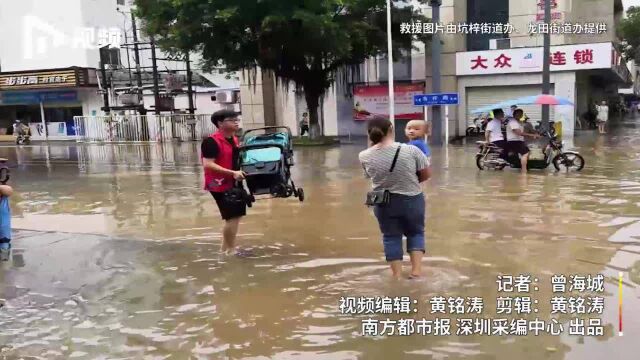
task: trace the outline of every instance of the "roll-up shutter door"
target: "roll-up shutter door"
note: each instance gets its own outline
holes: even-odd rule
[[[466,112],[467,116],[467,120],[473,119],[476,115],[470,113],[474,109],[509,100],[525,96],[538,95],[542,93],[540,85],[524,85],[522,86],[471,87],[466,89],[466,101],[467,107]],[[541,120],[542,105],[524,105],[518,104],[518,107],[523,109],[524,113],[530,118],[530,122],[534,124]],[[555,119],[554,106],[550,106],[550,120]],[[551,94],[555,93],[552,84],[551,89]],[[504,109],[505,113],[509,109]]]

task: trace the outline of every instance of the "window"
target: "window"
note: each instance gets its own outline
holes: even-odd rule
[[[412,65],[411,52],[409,51],[402,51],[403,56],[399,59],[394,59],[393,70],[394,80],[411,80],[411,69]],[[388,61],[386,57],[381,57],[377,60],[378,64],[379,72],[378,81],[388,81]]]
[[[507,24],[509,21],[509,0],[467,0],[467,23],[498,23]],[[489,39],[507,38],[509,34],[486,34],[479,33],[475,34],[466,34],[467,44],[467,51],[489,50]]]
[[[117,5],[125,5],[125,0],[117,0]]]
[[[102,48],[100,49],[100,53],[101,61],[106,65],[114,65],[118,66],[121,65],[120,58],[120,49],[118,48],[110,48],[108,49]]]

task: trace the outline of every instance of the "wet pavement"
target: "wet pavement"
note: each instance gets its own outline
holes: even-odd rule
[[[9,158],[12,165],[14,246],[13,259],[0,265],[0,359],[380,359],[637,359],[640,330],[640,193],[640,123],[630,119],[607,137],[584,131],[576,137],[575,146],[586,158],[586,168],[580,173],[556,173],[551,169],[522,176],[513,170],[479,172],[475,166],[475,147],[457,145],[434,150],[434,178],[426,185],[428,199],[426,277],[420,281],[390,281],[375,220],[362,202],[368,187],[356,157],[362,146],[356,144],[330,148],[297,148],[293,178],[305,191],[307,199],[302,204],[295,199],[258,200],[240,226],[239,244],[253,249],[252,257],[220,259],[217,253],[221,240],[219,215],[209,194],[201,191],[201,175],[196,144],[168,145],[66,145],[0,146],[0,157]],[[455,336],[431,335],[361,337],[362,319],[435,318],[428,301],[433,297],[482,297],[486,306],[482,316],[439,315],[454,319],[462,317],[556,319],[566,328],[561,336]],[[604,314],[550,316],[551,275],[604,274]],[[496,293],[496,277],[500,274],[530,274],[538,279],[539,291],[530,290],[538,313],[527,315],[496,315],[496,297],[527,295]],[[340,297],[408,296],[418,303],[411,315],[350,315],[339,312]],[[603,319],[603,337],[566,335],[572,317]],[[623,272],[623,310],[624,336],[618,335],[618,273]]]

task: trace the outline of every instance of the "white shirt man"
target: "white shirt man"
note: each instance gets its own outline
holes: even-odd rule
[[[502,144],[496,144],[496,142],[501,142],[505,140],[502,133],[502,120],[495,118],[488,123],[486,128],[487,138],[487,142],[493,143],[497,145],[502,146]]]
[[[512,117],[509,120],[506,127],[506,132],[507,142],[516,141],[524,141],[524,137],[523,135],[519,135],[513,130],[523,130],[522,126],[520,125],[519,121]]]

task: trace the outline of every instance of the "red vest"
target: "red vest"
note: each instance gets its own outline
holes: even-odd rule
[[[216,142],[219,150],[216,158],[215,163],[226,169],[233,169],[233,148],[222,132],[219,131],[208,136]],[[205,168],[204,171],[205,190],[215,192],[223,192],[232,188],[234,183],[234,178],[230,175],[226,175],[215,172],[209,169]],[[235,135],[233,139],[236,147],[239,146],[238,140]]]

